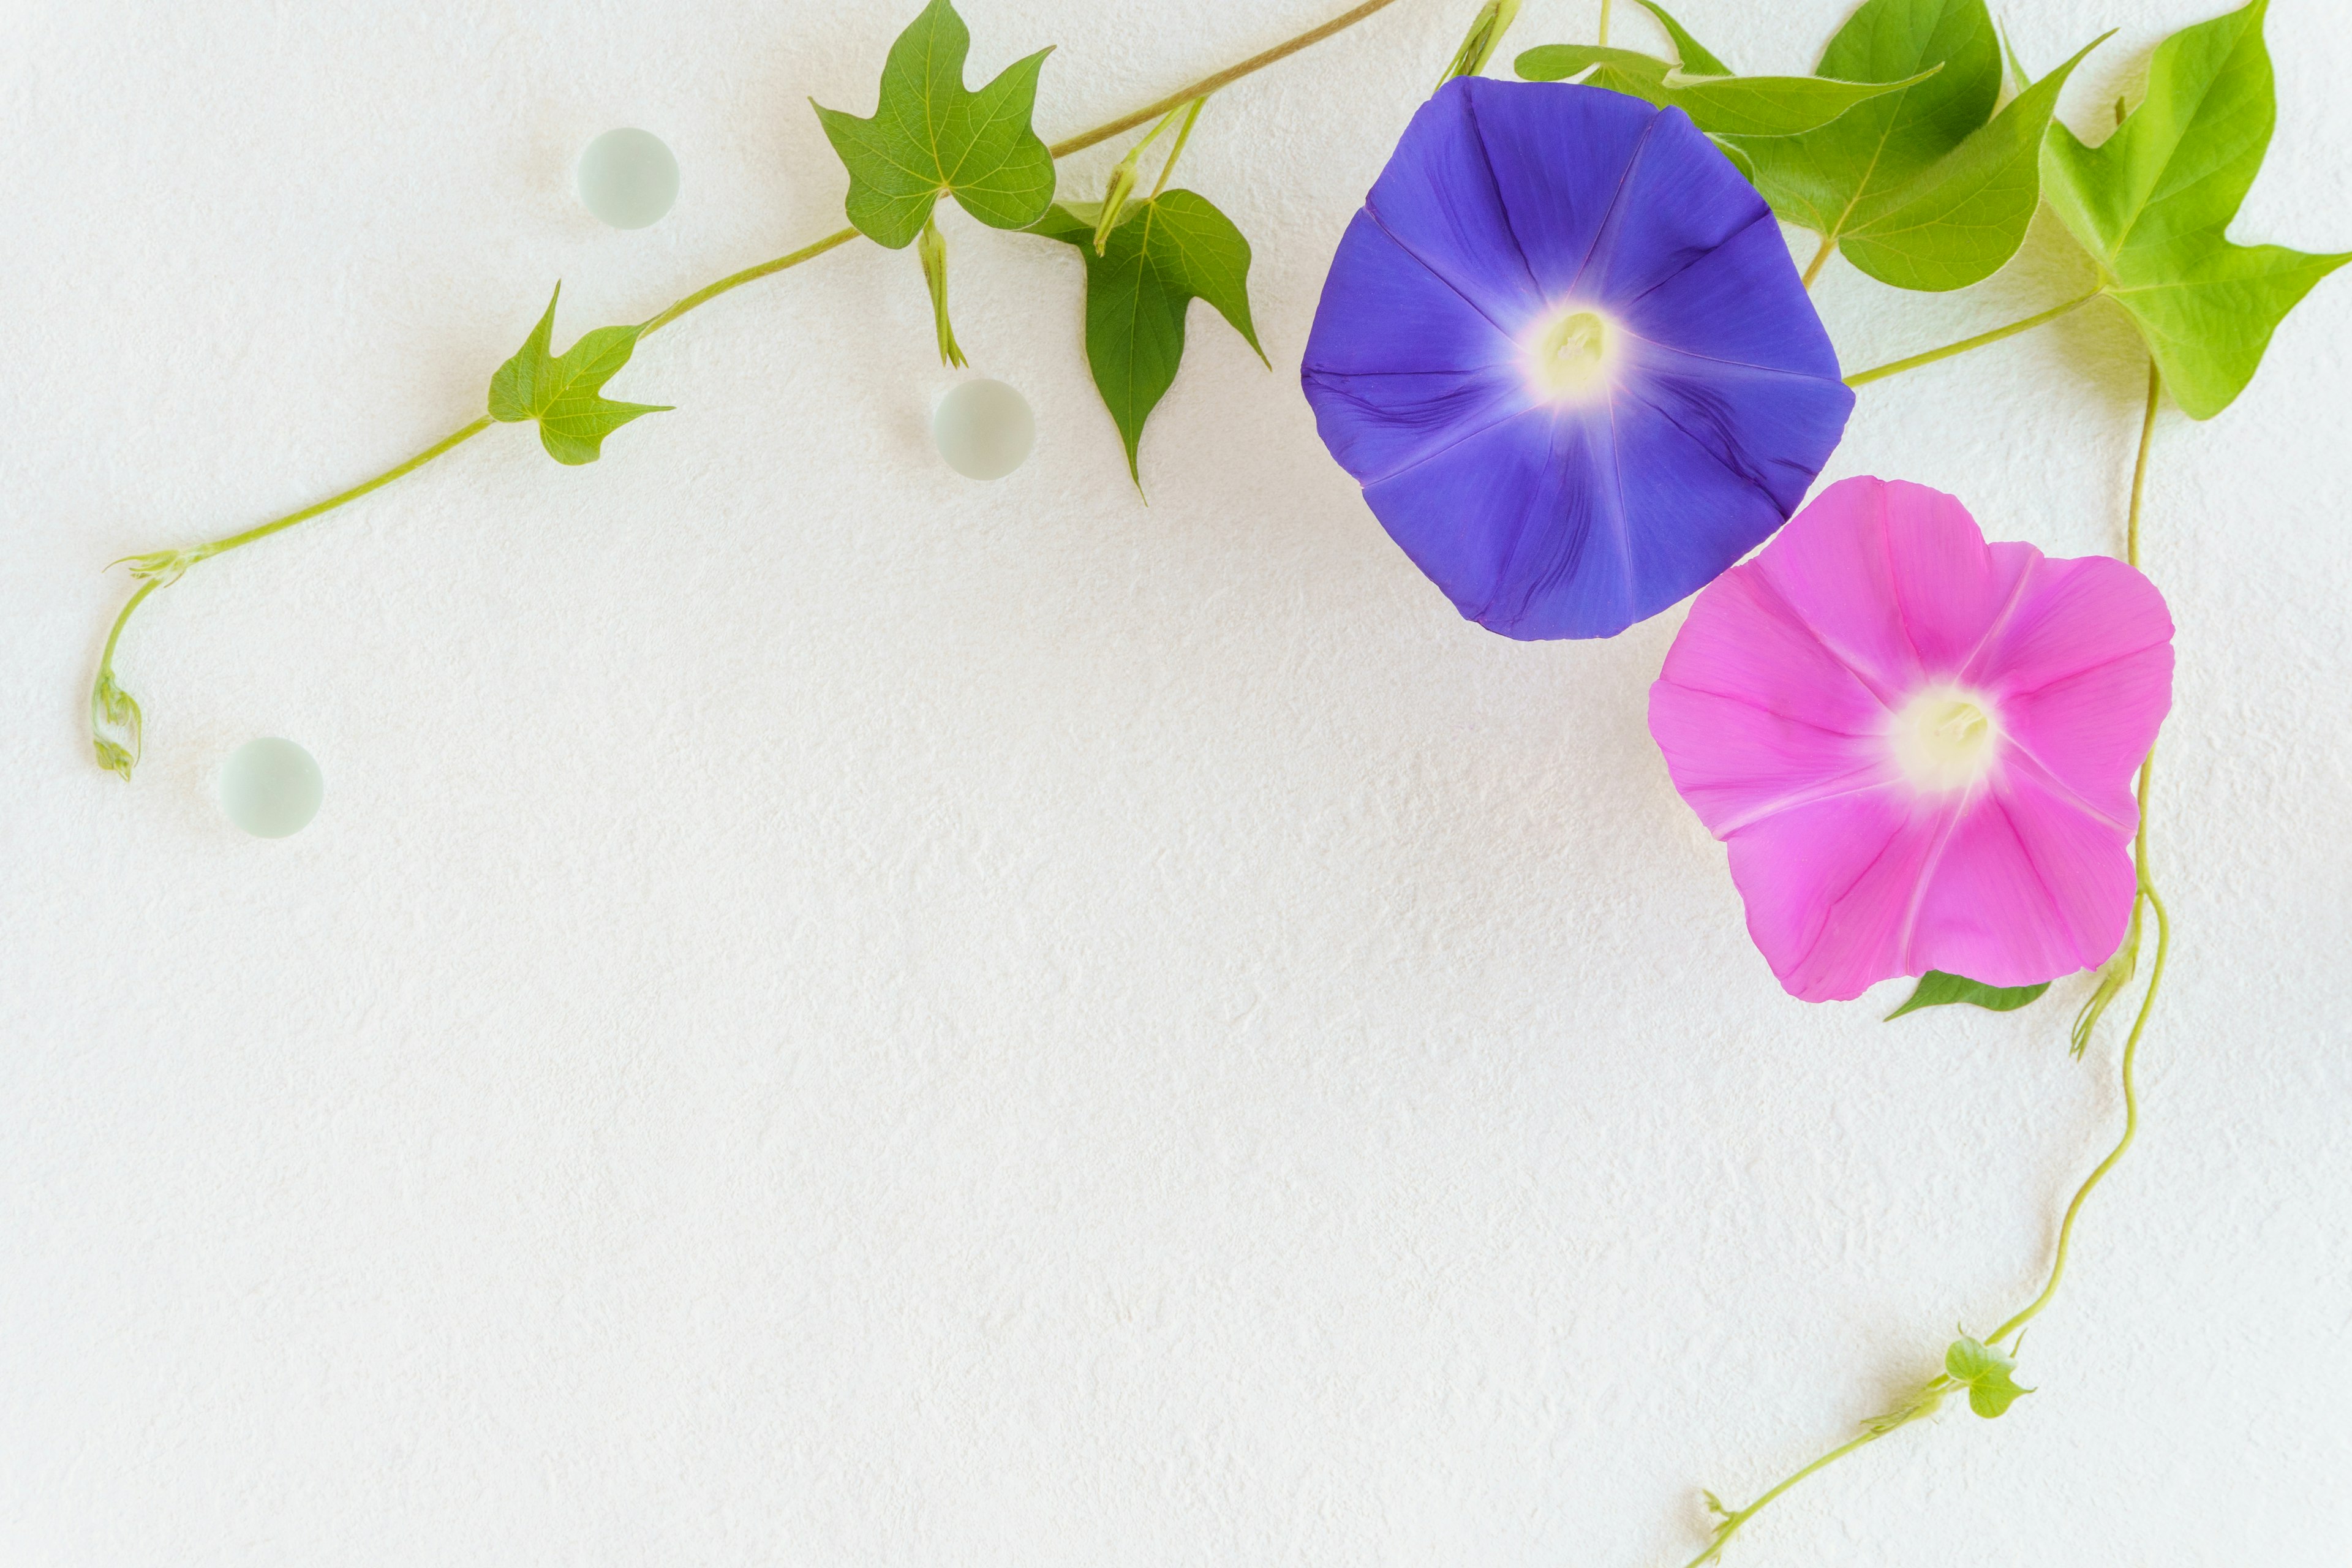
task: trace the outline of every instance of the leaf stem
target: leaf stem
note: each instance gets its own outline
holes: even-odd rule
[[[2137,897],[2146,900],[2157,917],[2157,951],[2147,989],[2122,1053],[2120,1073],[2126,1110],[2126,1126],[2116,1144],[2083,1182],[2069,1205],[2062,1221],[2050,1276],[2041,1294],[1987,1337],[1987,1343],[1997,1343],[2016,1332],[2051,1303],[2063,1277],[2076,1220],[2088,1195],[2120,1161],[2134,1142],[2138,1126],[2138,1103],[2135,1073],[2137,1053],[2162,983],[2168,946],[2168,916],[2148,873],[2147,847],[2147,803],[2154,755],[2153,748],[2142,764],[2137,789],[2140,820],[2135,841],[2135,863],[2138,885]]]
[[[1809,291],[1835,249],[1838,242],[1833,235],[1824,235],[1814,256],[1801,275],[1801,283]]]
[[[1178,134],[1177,138],[1161,169],[1148,200],[1156,200],[1165,187],[1184,148],[1194,125],[1206,102],[1206,97],[1192,100]]]
[[[1328,21],[1180,89],[1140,109],[1050,146],[1049,151],[1056,160],[1096,144],[1183,106],[1190,100],[1205,97],[1228,85],[1352,26],[1393,4],[1396,0],[1365,0],[1360,5]]]
[[[92,687],[93,735],[101,761],[128,779],[139,750],[137,707],[113,683],[112,660],[125,626],[140,604],[194,564],[333,510],[403,477],[485,431],[494,422],[486,416],[467,424],[418,454],[333,497],[231,535],[183,551],[164,551],[131,558],[134,573],[145,579],[118,614],[105,643]],[[1150,105],[1050,147],[1056,159],[1107,140],[1137,125],[1192,106],[1169,163],[1180,153],[1203,99],[1223,87],[1332,37],[1393,4],[1395,0],[1366,0],[1340,16],[1193,83]],[[641,339],[734,289],[798,266],[860,237],[856,227],[839,229],[789,253],[726,276],[682,298],[646,321],[638,331]],[[103,737],[109,691],[131,716],[128,749],[115,748],[123,760],[110,760],[111,743]]]
[[[2095,289],[2023,319],[1925,353],[1860,372],[1843,378],[1848,387],[1856,387],[1988,345],[2051,321],[2074,310],[2099,296],[2103,289]]]
[[[1695,1568],[1718,1560],[1724,1548],[1747,1522],[1795,1486],[1847,1456],[1937,1410],[1945,1394],[1956,1385],[1948,1376],[1938,1374],[1905,1408],[1866,1423],[1862,1434],[1832,1449],[1783,1479],[1745,1507],[1725,1513],[1707,1546],[1684,1566]]]
[[[91,699],[93,740],[101,762],[128,779],[143,749],[143,723],[136,704],[121,693],[113,675],[113,661],[122,633],[136,610],[152,594],[177,580],[190,566],[283,531],[354,500],[430,462],[486,430],[493,421],[486,416],[457,430],[424,450],[338,495],[240,531],[182,551],[168,551],[133,559],[133,571],[144,580],[124,604],[111,626],[93,679]],[[128,745],[111,752],[102,731],[108,727],[110,691],[129,717],[123,726]]]
[[[2136,876],[2135,919],[2140,900],[2145,900],[2157,917],[2157,950],[2147,989],[2122,1052],[2120,1072],[2126,1115],[2125,1128],[2115,1148],[2085,1178],[2066,1209],[2059,1231],[2050,1277],[2039,1295],[1988,1337],[1987,1343],[1997,1343],[2024,1326],[2051,1302],[2063,1279],[2078,1215],[2087,1197],[2130,1148],[2137,1133],[2138,1104],[2135,1073],[2137,1052],[2161,985],[2168,945],[2168,917],[2150,875],[2147,847],[2150,790],[2155,751],[2152,747],[2141,765],[2136,791],[2138,817],[2134,837],[2134,864]],[[2151,446],[2162,390],[2160,370],[2151,362],[2143,423],[2134,469],[2126,528],[2126,561],[2137,569],[2140,563],[2140,527]]]
[[[2151,359],[2143,423],[2136,460],[2127,516],[2126,544],[2126,562],[2137,570],[2140,565],[2140,525],[2152,438],[2158,412],[2162,387],[2160,370]]]
[[[184,552],[188,565],[230,551],[280,531],[359,499],[438,458],[488,429],[493,422],[487,415],[469,423],[411,458],[348,489],[324,500]]]
[[[640,329],[640,340],[714,299],[745,284],[782,272],[860,237],[856,227],[845,227],[785,255],[735,272],[686,296],[647,321]]]

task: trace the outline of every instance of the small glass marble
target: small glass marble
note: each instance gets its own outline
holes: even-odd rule
[[[230,754],[221,774],[220,795],[223,811],[235,825],[255,837],[276,838],[290,836],[310,825],[323,799],[323,776],[316,762],[305,749],[288,740],[268,736],[247,742]]]
[[[678,163],[661,139],[641,129],[623,128],[606,132],[591,142],[581,156],[577,173],[578,192],[583,202],[596,217],[616,228],[635,229],[653,225],[670,210],[679,189]]]
[[[1019,392],[1005,383],[985,378],[962,382],[949,391],[937,405],[932,422],[933,435],[940,456],[954,471],[973,479],[992,480],[1003,478],[1022,466],[1033,448],[1035,430],[1033,411]]]

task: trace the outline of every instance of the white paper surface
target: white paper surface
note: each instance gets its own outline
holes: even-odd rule
[[[508,426],[345,512],[200,568],[142,612],[119,666],[151,716],[149,761],[128,788],[89,761],[83,705],[125,553],[206,539],[355,483],[465,421],[561,278],[560,343],[838,226],[843,182],[805,99],[868,112],[884,48],[915,7],[802,0],[286,5],[12,0],[0,66],[0,1560],[12,1564],[1661,1563],[1697,1549],[1702,1485],[1744,1500],[1930,1372],[1957,1320],[1982,1331],[2038,1289],[2060,1204],[2118,1127],[2112,1034],[2080,1065],[2063,1048],[2079,980],[2024,1013],[1879,1019],[1904,988],[1824,1008],[1786,999],[1747,940],[1721,854],[1671,791],[1642,715],[1679,609],[1607,644],[1514,645],[1464,623],[1390,543],[1315,437],[1295,373],[1324,268],[1349,214],[1475,5],[1415,0],[1214,99],[1181,166],[1247,233],[1270,374],[1206,309],[1144,447],[1145,508],[1085,375],[1075,253],[945,216],[961,341],[1038,410],[1036,457],[992,488],[958,479],[927,446],[939,370],[915,258],[860,244],[717,302],[647,344],[612,395],[672,405],[567,470]],[[2164,417],[2147,517],[2148,563],[2179,617],[2179,680],[2156,793],[2156,857],[2179,938],[2147,1058],[2145,1136],[2085,1216],[2072,1278],[2025,1342],[2026,1399],[1997,1424],[1953,1412],[1811,1482],[1743,1535],[1738,1563],[2332,1565],[2352,1558],[2352,537],[2345,520],[2352,282],[2336,278],[2292,317],[2248,394],[2210,426]],[[2145,361],[2105,309],[1865,392],[1834,466],[1951,489],[1989,529],[2065,554],[2117,549]],[[1339,0],[971,0],[975,77],[1050,41],[1038,125],[1065,136],[1313,24]],[[2352,25],[2333,4],[2276,7],[2280,137],[2235,234],[2318,251],[2352,244]],[[2009,273],[1957,296],[1895,295],[1833,262],[1818,297],[1850,366],[1896,358],[2068,297],[2083,271],[2046,220]],[[2000,16],[2037,67],[2120,23],[2064,100],[2084,128],[2204,1],[2010,0]],[[258,733],[299,740],[328,778],[317,823],[279,844],[238,836],[211,796],[221,759]],[[616,124],[655,129],[684,170],[675,213],[642,233],[600,228],[568,187],[578,148]],[[1681,19],[1748,69],[1804,69],[1840,9],[1683,0]],[[1593,7],[1530,1],[1506,50],[1591,34]],[[1089,195],[1116,146],[1064,167]]]

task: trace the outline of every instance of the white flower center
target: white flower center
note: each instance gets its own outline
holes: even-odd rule
[[[1550,401],[1589,402],[1606,390],[1620,333],[1614,323],[1593,310],[1579,308],[1566,310],[1543,324],[1527,342],[1530,379],[1539,395]]]
[[[1895,714],[1890,733],[1895,758],[1908,780],[1922,792],[1937,793],[1967,789],[1980,782],[1994,760],[2000,733],[1990,698],[1949,685],[1924,689]]]

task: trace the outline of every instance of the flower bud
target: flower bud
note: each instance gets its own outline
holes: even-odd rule
[[[1109,236],[1120,219],[1125,205],[1138,183],[1139,175],[1138,164],[1140,153],[1149,143],[1148,139],[1129,152],[1114,169],[1108,185],[1093,237],[1093,249],[1097,256],[1104,255]]]
[[[1478,75],[1515,18],[1520,0],[1487,0],[1477,14],[1438,85],[1460,77]]]
[[[943,364],[962,369],[968,363],[954,336],[949,316],[945,243],[934,219],[928,219],[918,241],[918,251],[933,307],[938,343]]]

